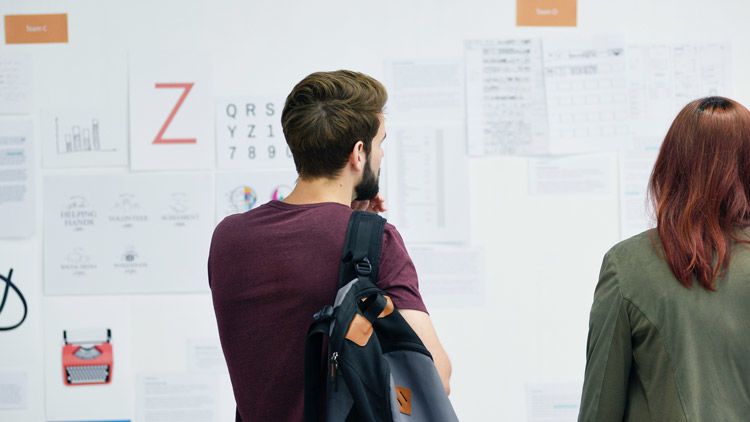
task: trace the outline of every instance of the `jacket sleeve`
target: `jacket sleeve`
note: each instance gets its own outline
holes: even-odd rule
[[[590,318],[587,346],[587,358],[579,418],[579,422],[618,422],[623,420],[627,402],[628,386],[632,360],[631,331],[626,302],[621,293],[615,261],[611,251],[604,258],[598,284],[596,288]]]

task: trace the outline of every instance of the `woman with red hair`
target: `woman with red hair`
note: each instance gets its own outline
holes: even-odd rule
[[[737,102],[721,97],[710,97],[691,102],[678,114],[665,138],[651,176],[649,190],[655,212],[657,227],[619,243],[605,255],[590,316],[586,370],[579,420],[595,422],[624,421],[712,422],[723,421],[750,421],[750,236],[750,111]]]

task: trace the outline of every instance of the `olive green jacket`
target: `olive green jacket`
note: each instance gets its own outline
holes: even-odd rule
[[[750,421],[750,246],[736,245],[732,250],[731,261],[726,273],[718,282],[716,292],[708,291],[696,283],[690,290],[678,282],[660,253],[661,245],[653,229],[617,244],[605,255],[590,316],[586,367],[579,421],[594,422],[624,421],[647,422],[721,422]]]

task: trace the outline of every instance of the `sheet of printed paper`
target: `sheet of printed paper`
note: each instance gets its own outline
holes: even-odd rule
[[[651,149],[658,148],[671,123],[681,108],[694,99],[712,95],[731,96],[730,78],[731,50],[729,44],[717,43],[703,44],[661,44],[628,46],[629,82],[632,130],[638,136],[652,138],[656,143],[643,146]]]
[[[127,59],[125,54],[97,50],[93,51],[75,48],[51,51],[40,56],[36,63],[46,72],[39,74],[36,90],[38,101],[44,105],[40,113],[40,138],[44,166],[50,168],[128,166],[128,134]],[[76,72],[48,72],[60,63],[76,63]]]
[[[559,382],[551,383],[531,383],[526,385],[527,403],[527,418],[528,422],[575,422],[578,416],[581,393],[581,384],[577,382]]]
[[[629,112],[627,74],[627,61],[624,41],[614,37],[558,38],[544,39],[544,78],[549,126],[550,146],[549,152],[553,154],[566,154],[605,151],[616,151],[629,146]]]
[[[20,290],[20,295],[13,290],[9,290],[4,306],[0,312],[0,327],[7,328],[17,326],[17,328],[0,332],[0,376],[0,421],[44,421],[44,367],[40,363],[44,360],[43,333],[43,321],[47,316],[42,306],[43,293],[40,281],[42,268],[39,264],[39,241],[0,241],[0,275],[12,282]],[[21,295],[25,297],[28,306],[26,318],[24,320],[24,307]],[[8,284],[0,279],[0,297]]]
[[[218,422],[218,393],[219,389],[216,374],[195,372],[193,373],[147,373],[139,375],[137,386],[136,414],[138,422],[158,422],[169,421],[192,422]]]
[[[614,152],[593,154],[548,157],[542,158],[530,158],[529,163],[529,194],[534,195],[604,195],[613,194],[617,188],[617,156]]]
[[[388,217],[394,221],[407,243],[466,243],[469,239],[469,190],[468,158],[465,153],[463,125],[435,125],[429,127],[391,126],[383,146],[386,151],[385,163],[387,167],[388,189],[387,205],[389,209]]]
[[[132,356],[131,303],[126,297],[90,297],[45,297],[44,302],[44,366],[46,411],[47,421],[128,420],[133,418],[133,387],[134,381]],[[75,356],[77,346],[91,347],[108,343],[112,356],[103,356],[102,367],[83,372],[74,367],[86,364],[85,360]],[[71,384],[71,381],[97,381],[90,384]],[[102,382],[105,378],[108,372],[108,382]],[[65,349],[66,337],[69,348]]]
[[[32,108],[32,59],[31,55],[22,53],[11,53],[7,51],[3,51],[0,55],[0,114],[25,114],[31,112]]]
[[[229,172],[225,173],[221,172],[216,174],[216,223],[220,222],[227,216],[248,211],[272,200],[282,200],[291,193],[296,183],[297,177],[296,171],[281,171]]]
[[[248,96],[222,99],[216,103],[216,146],[217,168],[222,169],[245,170],[294,170],[294,164],[291,152],[286,143],[281,125],[281,115],[284,105],[283,97],[257,96]]]
[[[35,183],[36,162],[34,158],[33,124],[31,119],[17,118],[1,118],[0,123],[0,238],[13,238],[28,237],[34,234],[36,221],[35,194]]]
[[[28,404],[28,374],[24,371],[5,369],[0,368],[0,410],[21,409],[25,409]]]
[[[464,65],[462,60],[422,60],[420,61],[395,61],[386,63],[386,81],[388,89],[387,123],[413,123],[454,122],[463,124],[465,118]]]
[[[196,53],[154,52],[139,52],[129,57],[130,146],[131,170],[162,170],[211,169],[215,167],[215,152],[210,62],[205,59],[205,55]]]
[[[628,51],[629,71],[631,77],[629,81],[632,129],[634,141],[633,149],[621,155],[620,164],[620,221],[622,238],[629,237],[654,226],[653,213],[646,194],[649,177],[663,139],[676,115],[687,103],[698,98],[714,95],[731,96],[732,92],[730,80],[731,54],[730,44],[713,42],[705,43],[649,44],[630,46]]]
[[[214,219],[214,207],[209,199],[213,196],[213,176],[207,173],[190,173],[172,174],[153,174],[105,175],[49,175],[45,180],[45,205],[44,210],[45,238],[44,247],[45,291],[48,295],[177,292],[206,291],[207,285],[203,276]]]
[[[647,193],[649,178],[658,154],[657,149],[650,150],[645,149],[622,152],[620,156],[620,163],[619,167],[620,179],[620,231],[622,240],[628,238],[654,226],[652,207],[649,203]]]
[[[425,300],[430,306],[451,307],[474,306],[484,304],[484,287],[483,282],[484,272],[484,254],[480,249],[461,246],[438,245],[432,246],[414,246],[407,243],[408,250],[419,275],[420,291]]]
[[[517,39],[513,40],[490,40],[468,41],[465,46],[466,76],[466,95],[468,150],[470,155],[477,156],[498,154],[511,155],[529,155],[549,153],[549,145],[541,41],[536,39]]]
[[[217,338],[193,338],[187,340],[187,365],[189,371],[204,371],[220,373],[227,373],[227,367],[219,339]]]

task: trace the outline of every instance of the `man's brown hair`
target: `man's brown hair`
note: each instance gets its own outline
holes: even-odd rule
[[[316,72],[306,77],[296,85],[287,97],[281,118],[282,125],[286,141],[292,153],[297,171],[301,179],[328,178],[336,177],[344,166],[356,142],[363,141],[365,153],[369,155],[371,148],[371,142],[378,130],[380,123],[378,115],[382,113],[387,99],[387,94],[383,85],[372,77],[358,72],[343,70],[329,72]]]

